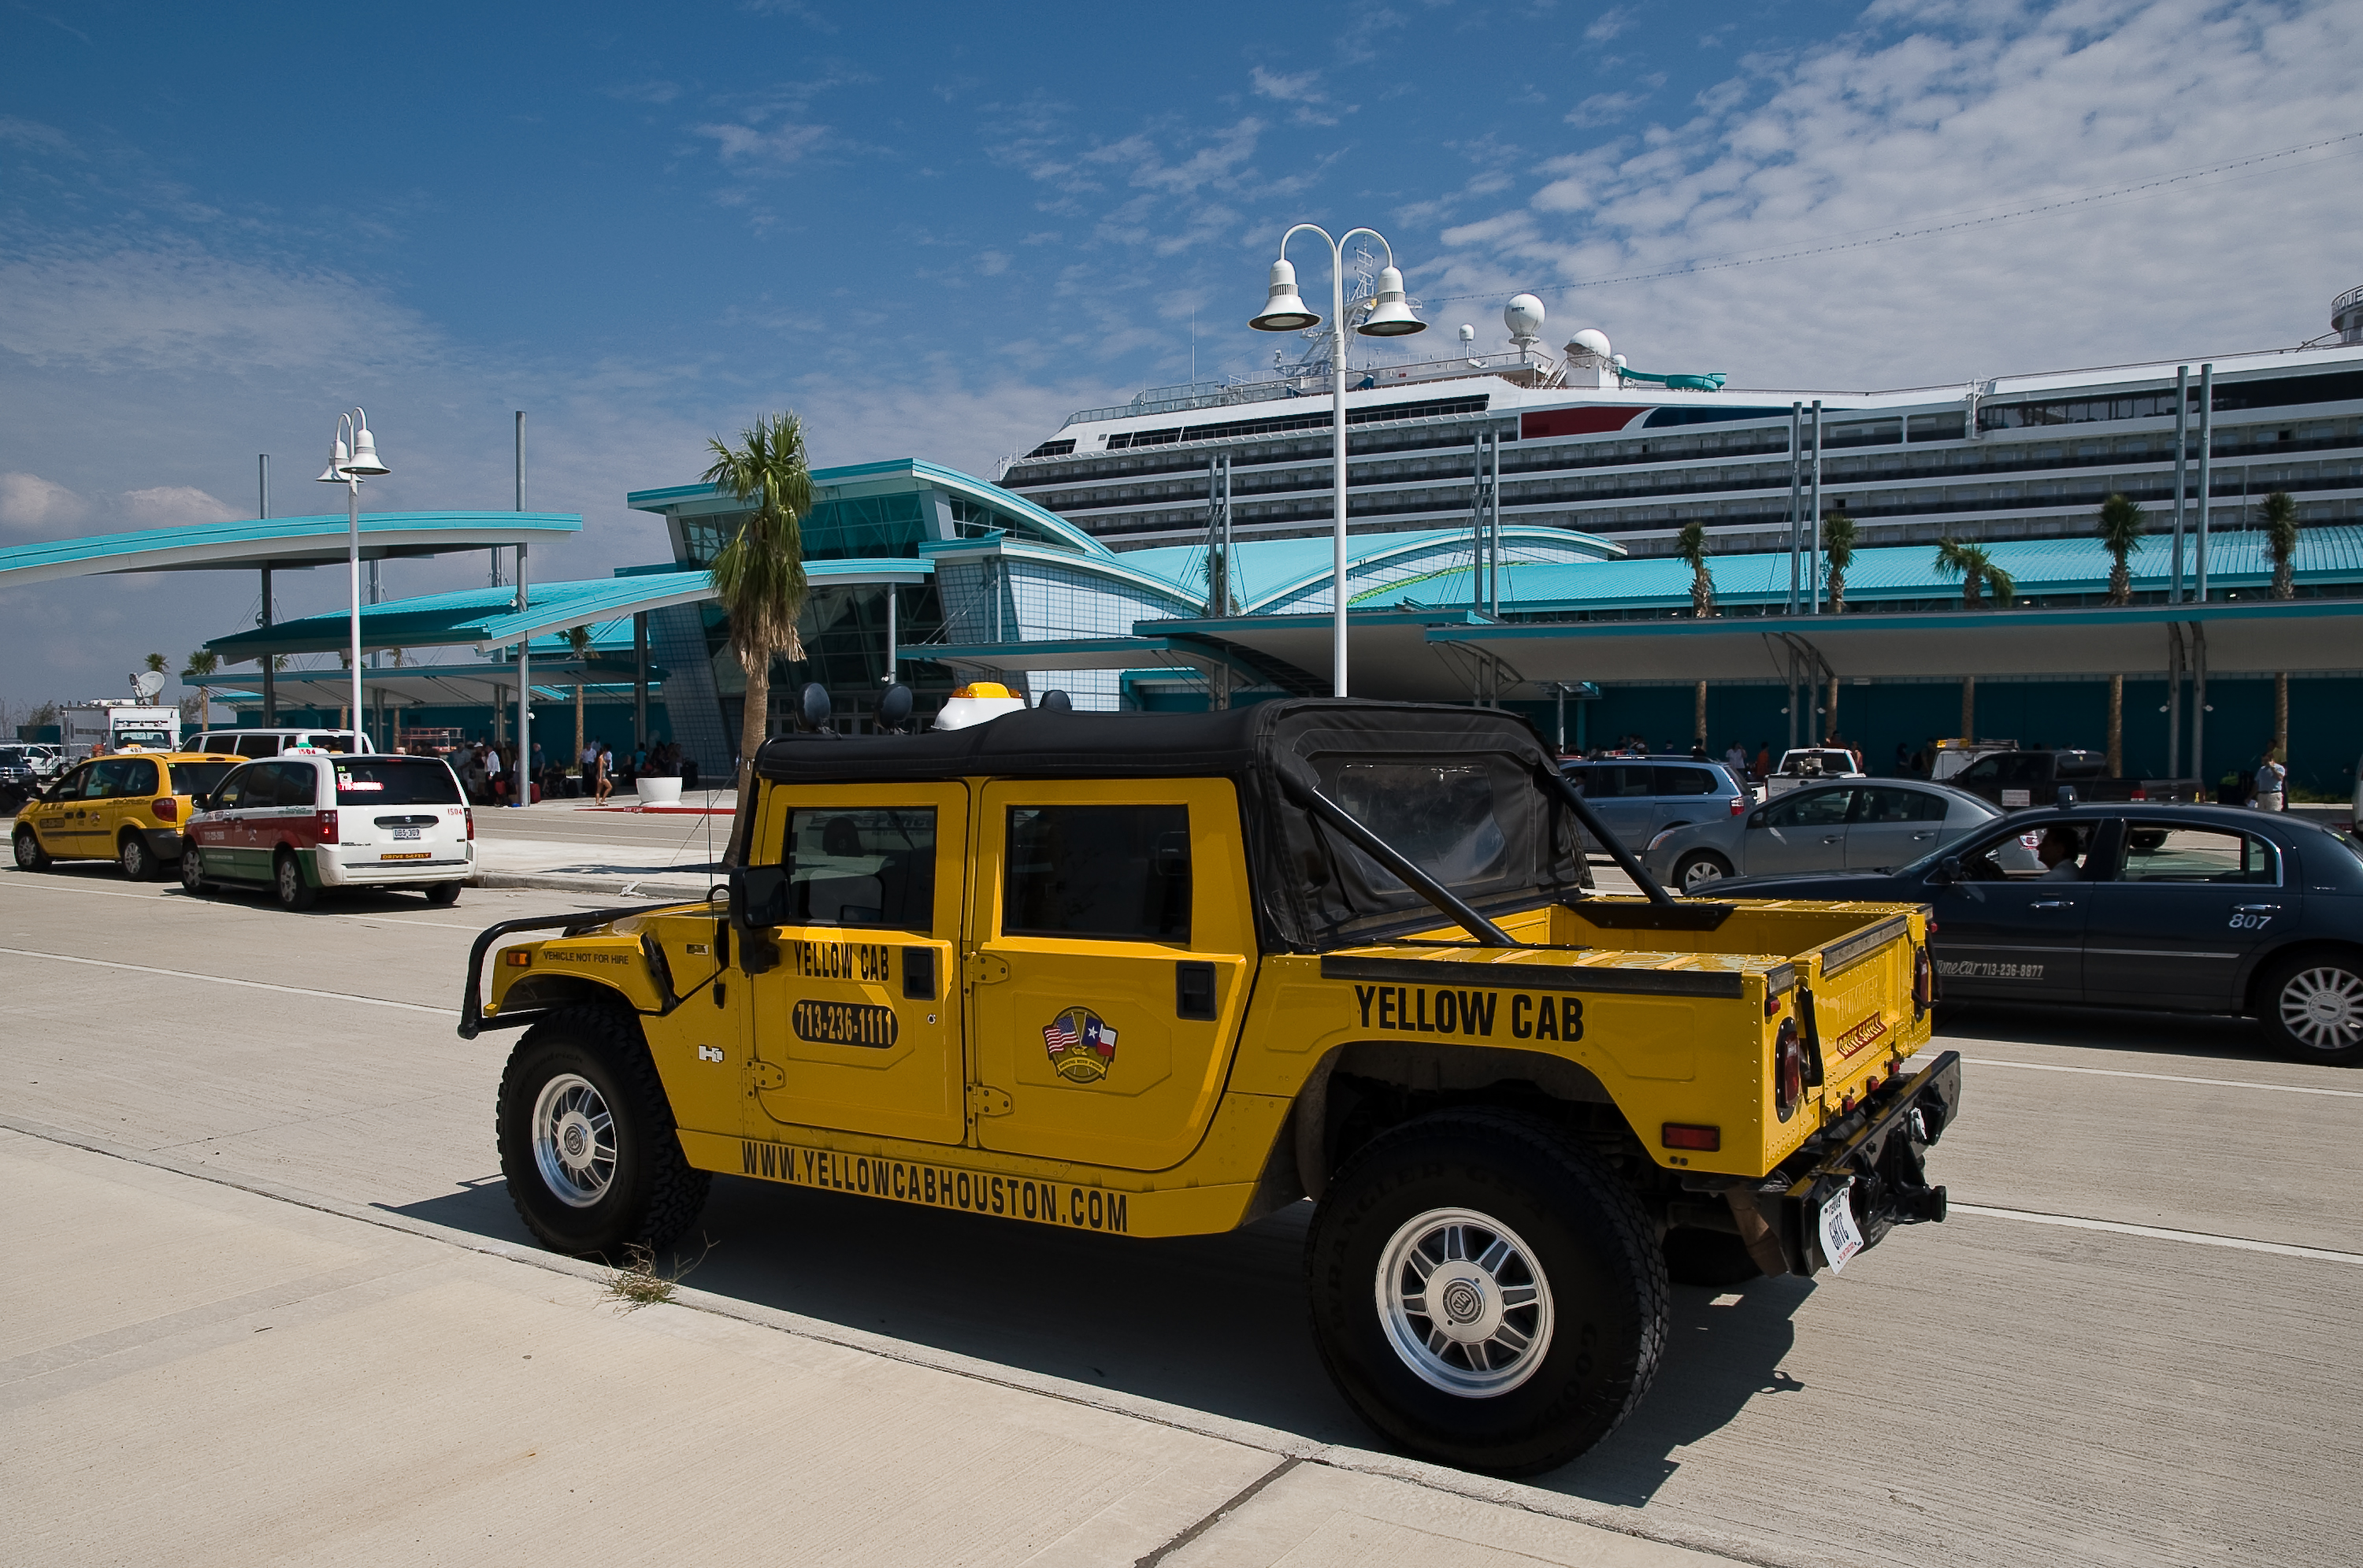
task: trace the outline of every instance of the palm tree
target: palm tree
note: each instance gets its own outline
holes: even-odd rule
[[[1675,554],[1692,568],[1691,593],[1694,617],[1710,618],[1714,613],[1714,582],[1707,562],[1706,537],[1703,524],[1694,520],[1683,525],[1677,537]],[[1707,681],[1697,682],[1694,694],[1694,740],[1703,747],[1707,734]]]
[[[2276,491],[2266,496],[2262,509],[2266,550],[2274,564],[2271,594],[2276,601],[2294,598],[2293,561],[2300,536],[2294,501],[2287,492]],[[2275,675],[2274,758],[2286,762],[2288,743],[2289,679],[2285,671]]]
[[[585,748],[585,673],[578,668],[575,684],[573,758],[579,759]],[[577,625],[567,629],[566,637],[571,654],[579,664],[586,664],[594,657],[592,635],[587,626]]]
[[[1982,547],[1947,538],[1939,541],[1934,565],[1939,574],[1960,577],[1963,581],[1963,607],[1975,610],[1980,606],[1983,589],[1990,586],[1998,603],[2007,604],[2014,598],[2015,585],[2012,575],[1993,562],[1989,552]],[[1964,741],[1974,741],[1975,676],[1970,674],[1963,679],[1960,726]]]
[[[1845,610],[1845,579],[1858,538],[1858,525],[1844,513],[1835,513],[1825,518],[1822,530],[1823,547],[1827,562],[1827,583],[1830,613],[1843,613]]]
[[[2141,508],[2121,493],[2113,493],[2105,500],[2097,514],[2096,532],[2113,560],[2106,602],[2122,607],[2130,603],[2133,595],[2128,556],[2138,547],[2147,525]],[[2123,722],[2124,676],[2118,673],[2110,678],[2108,732],[2108,767],[2111,777],[2123,776]]]
[[[2015,583],[2012,574],[1993,562],[1985,547],[1947,538],[1939,541],[1934,565],[1940,575],[1958,577],[1963,580],[1962,607],[1974,610],[1980,607],[1984,589],[1991,587],[1997,603],[2009,604],[2015,596]]]
[[[218,671],[219,655],[213,650],[201,648],[188,656],[182,679],[184,684],[194,683],[197,686],[200,701],[200,725],[210,725],[210,693],[209,678]]]
[[[730,540],[716,554],[710,567],[719,600],[730,619],[730,642],[747,679],[740,748],[741,785],[766,734],[771,663],[776,654],[795,660],[804,657],[796,624],[807,592],[799,525],[813,504],[811,476],[799,420],[792,412],[757,419],[735,449],[716,438],[708,443],[716,459],[704,477],[705,482],[729,491],[740,502],[756,502]]]

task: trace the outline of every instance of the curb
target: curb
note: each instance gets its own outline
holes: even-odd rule
[[[669,1305],[736,1320],[885,1359],[1123,1416],[1261,1451],[1288,1461],[1389,1478],[1434,1491],[1767,1568],[1825,1568],[1826,1561],[1747,1541],[1712,1526],[1675,1525],[1643,1518],[1637,1510],[1348,1445],[1325,1443],[1268,1426],[991,1362],[682,1286]],[[0,1111],[0,1128],[36,1139],[239,1190],[265,1198],[424,1239],[506,1262],[602,1284],[614,1277],[610,1268],[368,1205],[318,1195],[50,1125]]]
[[[705,900],[712,885],[710,881],[683,882],[623,876],[603,878],[553,875],[479,871],[466,882],[471,888],[528,889],[594,893],[611,896],[645,896],[659,900]]]

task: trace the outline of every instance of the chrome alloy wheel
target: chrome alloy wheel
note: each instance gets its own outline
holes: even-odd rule
[[[2290,1034],[2304,1046],[2324,1052],[2345,1051],[2363,1043],[2363,977],[2344,967],[2327,966],[2298,971],[2282,985],[2278,1000],[2280,1021]]]
[[[601,1201],[613,1184],[616,1162],[616,1145],[612,1113],[597,1088],[580,1075],[561,1074],[548,1080],[537,1099],[530,1129],[537,1167],[549,1192],[572,1208],[588,1208]]]
[[[1712,860],[1703,857],[1692,862],[1683,869],[1681,879],[1683,890],[1687,892],[1713,882],[1723,879],[1725,874],[1718,864]]]
[[[1531,1246],[1501,1222],[1475,1210],[1445,1208],[1418,1214],[1398,1228],[1382,1253],[1375,1281],[1376,1306],[1387,1338],[1400,1358],[1421,1380],[1448,1394],[1470,1398],[1494,1397],[1518,1388],[1537,1371],[1550,1348],[1554,1320],[1551,1293]]]

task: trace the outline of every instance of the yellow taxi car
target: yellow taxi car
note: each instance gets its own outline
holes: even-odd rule
[[[184,827],[193,813],[193,796],[209,791],[244,758],[238,756],[172,752],[130,752],[94,756],[69,769],[18,812],[13,833],[14,859],[20,869],[36,872],[64,859],[112,859],[135,881],[154,878],[183,855]]]

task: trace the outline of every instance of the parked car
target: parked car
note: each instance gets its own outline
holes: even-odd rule
[[[90,757],[48,786],[17,812],[12,835],[15,862],[21,870],[38,871],[64,859],[115,859],[126,876],[139,881],[155,877],[183,854],[183,830],[194,815],[194,801],[233,769],[239,758],[166,752]]]
[[[1811,784],[1839,778],[1866,778],[1851,751],[1842,747],[1803,747],[1785,751],[1765,783],[1766,800]]]
[[[1946,997],[2255,1016],[2279,1049],[2298,1059],[2347,1066],[2363,1062],[2363,853],[2348,839],[2295,816],[2212,806],[2131,803],[2015,812],[1893,871],[1747,878],[1715,886],[1716,897],[1850,899],[1931,905],[1935,917],[1930,946]],[[2013,870],[2007,854],[2033,835],[2044,871]]]
[[[438,758],[305,751],[245,763],[198,802],[181,870],[183,890],[200,896],[216,883],[264,883],[289,910],[308,909],[324,889],[409,887],[421,889],[432,904],[451,905],[474,867],[472,813],[449,765]]]
[[[251,758],[274,756],[289,750],[306,747],[332,753],[368,753],[374,750],[367,734],[350,730],[293,727],[285,728],[254,728],[209,731],[200,737],[195,748],[212,752],[233,754]]]
[[[1564,771],[1603,822],[1627,848],[1639,853],[1659,832],[1711,818],[1735,818],[1746,810],[1750,797],[1747,786],[1722,763],[1693,760],[1614,758],[1564,763]]]
[[[1645,867],[1661,882],[1688,893],[1725,878],[1817,870],[1884,869],[1904,864],[2002,816],[2000,809],[1964,792],[1916,780],[1865,780],[1798,789],[1737,817],[1725,816],[1662,831],[1650,840],[1643,857]],[[2014,867],[2039,870],[2031,845],[2018,847]]]
[[[1974,793],[2008,810],[2056,805],[2059,789],[2069,788],[2079,802],[2195,801],[2199,784],[2194,780],[2147,779],[2109,776],[2105,753],[2078,749],[1996,751],[1980,756],[1948,779],[1954,787]]]

